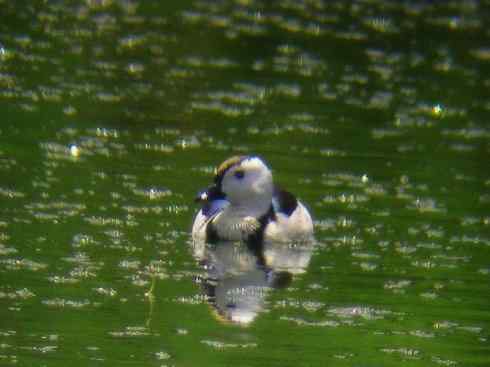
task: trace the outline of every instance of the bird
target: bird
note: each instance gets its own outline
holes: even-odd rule
[[[194,241],[204,241],[208,243],[215,243],[219,241],[241,241],[263,250],[263,243],[310,241],[313,237],[313,223],[312,218],[306,206],[291,193],[274,184],[271,170],[261,157],[253,155],[233,156],[225,160],[215,171],[214,181],[212,185],[198,194],[195,201],[201,204],[201,208],[195,216],[192,228],[192,237]]]

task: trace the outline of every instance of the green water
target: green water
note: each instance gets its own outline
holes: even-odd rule
[[[149,2],[126,0],[44,1],[0,1],[0,282],[0,366],[223,366],[490,366],[490,40],[488,2],[294,1],[211,1]],[[207,276],[188,234],[195,211],[194,195],[211,181],[214,167],[229,156],[246,153],[260,154],[271,166],[276,180],[306,202],[315,219],[315,246],[305,251],[305,268],[285,271],[294,274],[287,285],[259,293],[257,314],[247,326],[223,320],[213,302],[206,298],[199,280]]]

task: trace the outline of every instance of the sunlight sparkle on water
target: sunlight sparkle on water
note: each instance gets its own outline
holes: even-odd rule
[[[440,117],[442,114],[444,110],[444,108],[441,104],[437,104],[433,106],[431,111],[432,115],[436,117]]]

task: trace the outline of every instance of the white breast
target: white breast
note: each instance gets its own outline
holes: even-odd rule
[[[248,236],[256,232],[260,227],[259,221],[255,217],[249,216],[243,216],[242,213],[230,210],[224,210],[223,212],[219,213],[213,221],[213,226],[216,230],[219,238],[230,240],[246,240]]]
[[[192,232],[193,240],[206,240],[206,227],[211,220],[219,238],[225,240],[238,241],[245,240],[260,228],[260,224],[257,218],[241,211],[233,210],[229,206],[213,217],[203,215],[202,210],[198,212],[194,221]],[[313,235],[313,225],[311,217],[308,211],[300,201],[293,213],[289,216],[279,212],[275,214],[275,220],[268,222],[264,231],[264,240],[267,242],[280,242],[303,241],[311,240]]]

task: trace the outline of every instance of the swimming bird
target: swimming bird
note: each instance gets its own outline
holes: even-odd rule
[[[267,242],[285,242],[311,240],[313,236],[313,224],[310,214],[304,205],[291,193],[278,187],[274,184],[271,171],[261,158],[254,156],[234,156],[224,161],[217,169],[213,185],[199,194],[195,200],[203,205],[195,217],[192,229],[192,236],[194,240],[202,240],[211,243],[223,240],[243,241],[253,245],[261,245]]]

